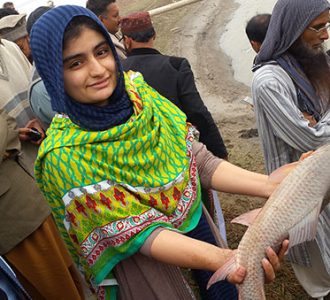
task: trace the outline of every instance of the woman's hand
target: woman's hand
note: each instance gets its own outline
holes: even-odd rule
[[[284,240],[280,249],[278,253],[276,254],[274,250],[270,247],[266,248],[266,252],[268,259],[264,258],[261,262],[265,273],[265,282],[268,283],[274,281],[276,272],[279,271],[282,262],[284,258],[284,256],[288,249],[289,242],[288,240]],[[227,280],[232,283],[234,284],[238,284],[243,282],[246,275],[246,271],[244,267],[239,267],[237,270],[227,276]]]

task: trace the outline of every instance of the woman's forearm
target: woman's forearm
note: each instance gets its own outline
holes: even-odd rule
[[[232,250],[219,248],[215,246],[186,236],[170,230],[163,230],[157,234],[152,243],[150,249],[150,256],[161,262],[181,267],[197,269],[202,269],[212,271],[216,271],[221,266],[222,266],[227,259],[232,256]]]
[[[213,174],[211,181],[211,185],[213,189],[224,192],[231,193],[240,194],[263,197],[268,198],[275,188],[277,184],[270,182],[267,175],[251,172],[236,166],[228,162],[223,161],[217,168]]]

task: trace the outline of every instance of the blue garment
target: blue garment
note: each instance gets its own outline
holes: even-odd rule
[[[106,29],[96,15],[87,9],[79,6],[74,6],[67,5],[57,7],[48,11],[37,20],[33,27],[31,32],[30,43],[32,52],[37,70],[43,80],[51,100],[52,107],[54,111],[67,114],[73,122],[85,129],[95,131],[104,130],[125,123],[133,113],[133,105],[128,96],[125,90],[123,73],[121,64],[112,42]],[[73,18],[79,16],[85,16],[92,19],[97,23],[105,38],[109,44],[116,62],[117,72],[117,85],[106,106],[101,107],[90,104],[79,103],[70,97],[64,90],[63,67],[63,60],[62,53],[64,32],[67,26]]]
[[[35,115],[41,120],[45,127],[44,129],[47,129],[56,113],[53,110],[51,106],[51,101],[44,84],[42,80],[41,79],[35,83],[30,87],[30,91],[29,96],[30,105]]]

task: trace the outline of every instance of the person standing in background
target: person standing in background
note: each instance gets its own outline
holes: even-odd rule
[[[49,206],[35,183],[32,173],[28,171],[25,158],[22,154],[18,131],[15,120],[2,110],[0,110],[0,211],[0,255],[4,257],[14,270],[19,280],[33,299],[67,299],[74,300],[85,299],[80,281],[80,276],[60,236],[53,219]]]
[[[3,4],[3,8],[7,8],[15,10],[15,7],[13,2],[6,2],[4,3]]]
[[[31,81],[29,87],[28,95],[30,106],[34,113],[38,118],[41,122],[44,130],[48,128],[52,120],[56,113],[51,106],[50,98],[42,80],[39,75],[36,69],[34,63],[32,69]],[[26,27],[29,37],[34,24],[41,16],[52,8],[48,6],[40,6],[31,13],[28,18]]]
[[[31,65],[20,49],[15,43],[2,39],[1,38],[0,49],[0,109],[6,110],[6,113],[15,119],[19,128],[19,136],[21,141],[24,154],[29,161],[28,165],[29,171],[33,173],[34,163],[38,150],[38,146],[45,136],[44,132],[39,121],[35,117],[30,107],[28,99],[28,89],[31,73]],[[33,140],[31,140],[32,135],[34,135]]]
[[[11,15],[5,16],[0,19],[0,34],[1,38],[11,41],[16,43],[27,58],[31,64],[32,63],[31,50],[30,50],[28,34],[26,28],[26,14],[21,14],[17,15],[13,14]]]
[[[116,48],[118,54],[121,59],[126,59],[126,52],[124,46],[121,41],[121,37],[119,32],[120,26],[120,17],[119,8],[115,0],[88,0],[85,7],[92,11],[101,21],[107,29],[114,44]]]
[[[267,174],[283,165],[298,160],[302,153],[313,150],[330,141],[330,113],[329,109],[330,95],[330,66],[322,44],[328,39],[329,17],[330,3],[326,0],[279,0],[274,7],[265,39],[255,60],[252,88],[253,101],[259,135],[261,140]],[[290,250],[289,256],[297,278],[307,292],[312,297],[322,299],[328,295],[330,290],[330,205],[327,205],[320,214],[317,235],[314,241],[297,245]]]
[[[251,46],[256,53],[258,53],[265,38],[268,28],[271,16],[270,14],[258,14],[250,19],[247,24],[246,27],[245,31],[251,45]]]

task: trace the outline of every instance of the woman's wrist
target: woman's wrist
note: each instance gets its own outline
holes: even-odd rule
[[[271,180],[270,176],[267,176],[267,180],[265,184],[264,194],[264,198],[269,198],[274,191],[277,187],[280,184],[277,182],[275,182]]]

